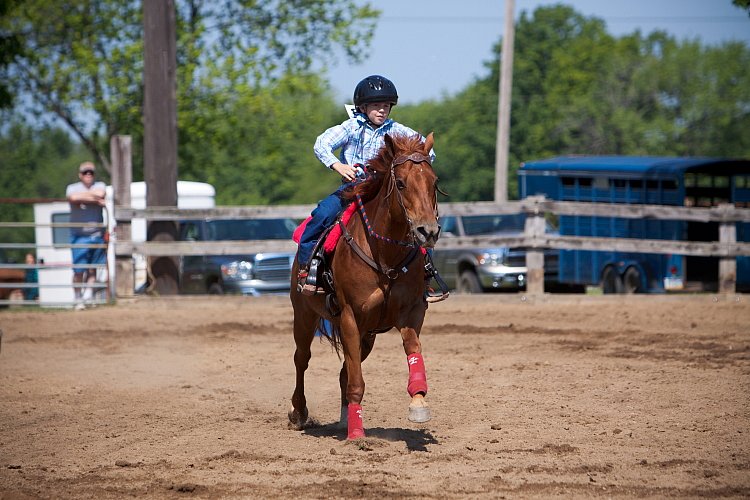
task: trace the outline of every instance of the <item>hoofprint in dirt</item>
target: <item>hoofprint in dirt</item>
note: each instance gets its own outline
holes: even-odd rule
[[[138,495],[154,498],[398,498],[502,498],[595,497],[678,498],[750,496],[750,306],[747,296],[548,297],[524,300],[520,295],[457,296],[429,308],[422,337],[433,419],[424,425],[407,421],[407,368],[398,332],[379,335],[372,354],[364,364],[367,438],[349,442],[335,424],[339,417],[338,359],[327,344],[315,342],[307,382],[308,405],[317,425],[300,432],[287,429],[287,412],[294,383],[292,312],[287,298],[220,297],[145,299],[84,311],[4,310],[0,314],[3,333],[0,363],[0,498],[119,498]]]

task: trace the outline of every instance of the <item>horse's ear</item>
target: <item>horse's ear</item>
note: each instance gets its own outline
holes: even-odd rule
[[[387,149],[391,154],[391,155],[395,156],[395,149],[394,145],[393,140],[390,135],[386,133],[384,137],[384,140],[387,147]]]
[[[434,143],[433,132],[430,132],[426,138],[425,140],[424,147],[424,153],[429,154],[433,147]]]

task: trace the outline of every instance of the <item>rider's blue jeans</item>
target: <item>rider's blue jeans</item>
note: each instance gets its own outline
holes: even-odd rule
[[[316,243],[326,228],[332,225],[336,220],[338,216],[344,209],[350,201],[342,198],[342,191],[351,185],[349,184],[343,184],[338,190],[322,200],[312,212],[312,219],[308,221],[304,231],[300,239],[298,251],[298,260],[301,268],[307,266],[311,257]]]

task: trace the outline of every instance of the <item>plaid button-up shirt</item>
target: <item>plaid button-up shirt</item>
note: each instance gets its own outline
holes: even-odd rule
[[[363,114],[359,113],[341,124],[328,129],[317,138],[314,147],[314,153],[321,162],[329,168],[337,161],[350,165],[358,163],[364,164],[375,156],[384,143],[384,134],[397,135],[415,135],[419,133],[389,118],[379,128],[374,128]],[[340,149],[340,155],[337,159],[333,152]],[[431,161],[435,158],[434,151],[430,151]]]

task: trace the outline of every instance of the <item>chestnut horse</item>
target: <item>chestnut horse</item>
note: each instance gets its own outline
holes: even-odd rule
[[[429,134],[423,144],[421,137],[385,136],[385,144],[368,164],[369,178],[346,193],[359,205],[359,215],[355,213],[342,229],[344,236],[338,240],[330,265],[335,291],[336,312],[332,312],[324,296],[306,296],[297,291],[296,280],[299,265],[295,262],[290,296],[294,311],[294,324],[296,384],[288,417],[294,429],[303,429],[309,419],[304,390],[304,376],[311,357],[310,346],[317,330],[330,340],[338,352],[343,351],[344,362],[340,372],[341,402],[341,417],[339,425],[347,427],[347,439],[364,437],[361,403],[365,388],[361,365],[373,348],[376,335],[395,327],[400,330],[409,371],[407,390],[412,398],[409,408],[409,420],[426,423],[430,418],[430,411],[425,399],[427,386],[419,336],[427,307],[425,299],[425,277],[423,249],[433,247],[439,236],[437,204],[437,177],[432,168],[429,154],[433,145],[433,135]],[[322,327],[322,320],[329,321],[329,329]]]

